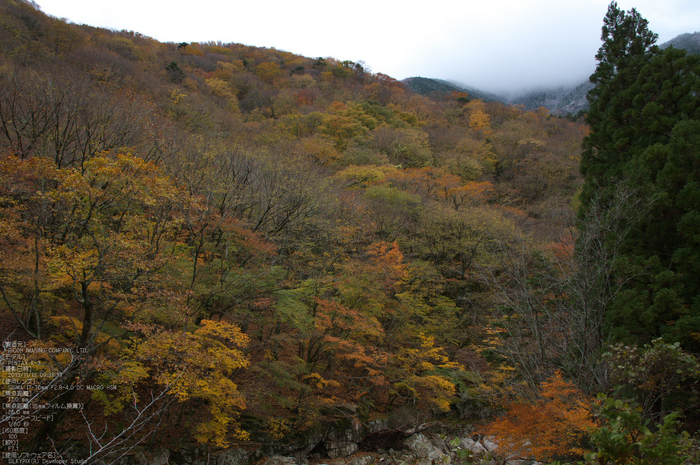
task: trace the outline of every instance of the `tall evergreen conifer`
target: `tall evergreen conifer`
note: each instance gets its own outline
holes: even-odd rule
[[[633,156],[630,152],[634,143],[632,136],[633,126],[629,124],[629,116],[627,112],[632,106],[635,95],[634,87],[641,69],[648,61],[651,55],[657,53],[659,48],[654,45],[658,36],[648,29],[648,22],[634,9],[627,13],[618,8],[617,3],[613,1],[610,5],[604,21],[601,38],[603,43],[596,56],[598,65],[590,80],[595,86],[589,93],[588,98],[590,106],[586,119],[591,128],[590,134],[584,141],[581,169],[586,181],[581,198],[586,206],[594,193],[600,187],[605,187],[621,178],[624,165]]]
[[[597,55],[598,67],[590,79],[596,86],[588,95],[590,108],[587,118],[591,133],[584,139],[581,169],[585,179],[581,195],[581,227],[596,228],[595,224],[586,223],[586,216],[594,201],[605,206],[621,183],[643,196],[651,210],[623,243],[622,257],[609,280],[626,283],[606,312],[607,334],[618,340],[646,342],[656,337],[682,341],[687,348],[700,349],[700,56],[686,56],[685,51],[672,48],[661,50],[654,45],[657,36],[648,29],[647,21],[635,10],[624,12],[613,1],[609,6],[602,31],[603,44]]]

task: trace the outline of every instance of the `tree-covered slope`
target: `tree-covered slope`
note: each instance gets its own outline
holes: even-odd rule
[[[415,92],[422,95],[437,97],[444,97],[454,92],[461,93],[466,93],[470,99],[480,99],[487,102],[505,102],[506,98],[491,93],[444,80],[420,77],[411,77],[403,80],[402,82]]]
[[[548,412],[585,412],[564,399],[569,391],[590,406],[590,396],[607,386],[599,358],[604,343],[588,327],[599,323],[582,303],[588,281],[574,259],[574,205],[582,181],[578,170],[585,125],[554,117],[544,108],[532,111],[453,92],[431,100],[385,74],[369,72],[359,63],[327,57],[304,57],[280,50],[225,43],[162,43],[130,31],[113,31],[71,24],[42,14],[30,1],[10,0],[0,3],[0,174],[0,337],[27,358],[5,357],[16,370],[0,371],[3,382],[14,372],[28,372],[32,402],[47,406],[40,418],[15,408],[2,422],[28,422],[12,444],[29,453],[55,451],[94,462],[114,460],[137,445],[153,450],[199,447],[207,452],[234,446],[294,451],[306,459],[309,436],[332,445],[322,426],[334,423],[391,424],[397,436],[427,423],[469,428],[504,407],[553,395],[559,399]],[[566,418],[546,430],[562,445],[562,453],[581,454],[566,432]],[[561,375],[578,384],[574,391]]]

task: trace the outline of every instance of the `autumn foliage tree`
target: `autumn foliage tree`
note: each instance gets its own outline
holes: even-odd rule
[[[507,405],[505,415],[487,425],[483,430],[484,434],[493,437],[499,446],[510,457],[530,457],[540,460],[552,460],[566,458],[582,457],[586,450],[586,440],[589,433],[596,425],[592,416],[592,400],[587,398],[576,386],[562,378],[561,373],[557,372],[554,376],[543,382],[535,400],[530,402],[520,400]]]
[[[236,415],[245,405],[230,377],[248,363],[236,346],[244,346],[246,339],[237,326],[220,322],[204,321],[190,332],[193,315],[186,284],[193,278],[180,266],[191,259],[181,229],[183,208],[198,209],[197,202],[183,192],[153,164],[128,154],[105,154],[86,161],[82,168],[57,168],[49,159],[7,157],[2,160],[3,241],[16,244],[4,265],[6,272],[0,285],[5,307],[27,334],[37,339],[48,338],[52,345],[79,348],[82,355],[59,382],[67,384],[95,381],[117,386],[115,394],[96,393],[107,414],[125,413],[125,405],[139,405],[141,389],[158,386],[159,391],[180,400],[201,399],[210,405],[210,419],[196,426],[196,439],[222,445]],[[64,412],[60,411],[37,432],[35,443],[53,435]],[[124,338],[130,332],[149,336],[141,342]],[[67,402],[78,394],[70,390],[61,400]],[[21,202],[24,208],[18,212],[15,208]]]

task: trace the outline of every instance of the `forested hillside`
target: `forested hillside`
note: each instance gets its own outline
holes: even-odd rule
[[[690,54],[700,54],[700,32],[693,33],[688,33],[682,34],[667,42],[659,46],[664,49],[673,46],[673,47],[686,50]]]
[[[400,81],[407,85],[410,89],[419,94],[428,96],[432,98],[444,98],[445,95],[454,92],[462,92],[468,94],[468,98],[473,99],[479,99],[488,102],[498,102],[505,103],[506,99],[504,97],[487,92],[478,90],[474,88],[462,86],[448,81],[437,79],[418,77],[411,77]]]
[[[546,110],[527,111],[455,92],[438,101],[417,94],[389,76],[366,71],[362,64],[328,57],[309,58],[274,49],[222,43],[161,43],[137,33],[74,25],[47,16],[26,0],[0,2],[0,333],[5,349],[3,405],[32,402],[46,406],[40,418],[21,408],[5,411],[1,426],[17,428],[3,453],[49,453],[110,463],[135,447],[176,450],[193,444],[214,451],[229,447],[272,447],[301,443],[326,423],[382,421],[401,433],[431,423],[489,436],[503,446],[483,460],[530,457],[542,460],[573,460],[608,447],[590,460],[657,453],[661,448],[683,462],[693,443],[677,443],[680,417],[668,417],[659,433],[655,428],[671,410],[685,414],[682,425],[691,432],[698,425],[698,334],[696,198],[697,61],[683,61],[681,100],[662,92],[656,122],[640,126],[639,145],[605,136],[607,116],[591,112],[589,126],[554,117]],[[625,144],[646,163],[628,177],[636,181],[613,192],[614,178],[601,173],[597,159],[603,152],[611,161]],[[687,59],[674,51],[650,57],[649,82],[663,82],[666,62]],[[658,177],[654,163],[685,155],[690,170],[668,168]],[[626,428],[632,436],[648,430],[648,445],[636,447],[618,430]],[[646,252],[672,237],[663,253]],[[24,385],[12,384],[16,372],[23,372]],[[648,232],[651,217],[665,226]],[[634,312],[650,304],[654,315]],[[579,175],[584,137],[584,176]],[[610,399],[594,401],[604,391]]]

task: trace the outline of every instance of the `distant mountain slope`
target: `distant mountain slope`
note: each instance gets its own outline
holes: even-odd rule
[[[454,91],[467,93],[469,98],[507,103],[507,99],[501,96],[469,87],[443,80],[420,77],[410,77],[401,81],[418,94],[429,96],[434,93],[439,94],[447,94]]]
[[[693,33],[688,33],[682,34],[659,46],[663,49],[673,46],[677,48],[681,48],[686,50],[690,54],[700,54],[700,32]]]
[[[592,86],[588,81],[572,88],[543,89],[518,95],[509,99],[501,96],[444,80],[419,77],[412,77],[401,81],[418,94],[434,97],[455,91],[467,93],[470,98],[479,99],[486,101],[496,101],[507,104],[523,105],[527,109],[535,109],[541,107],[547,108],[554,114],[559,115],[574,114],[587,107],[586,95]]]
[[[541,107],[546,107],[552,114],[560,115],[575,114],[588,107],[587,97],[587,93],[593,86],[590,82],[586,81],[574,87],[551,89],[544,89],[523,94],[512,98],[509,103],[514,104],[522,104],[527,109],[535,109]]]

